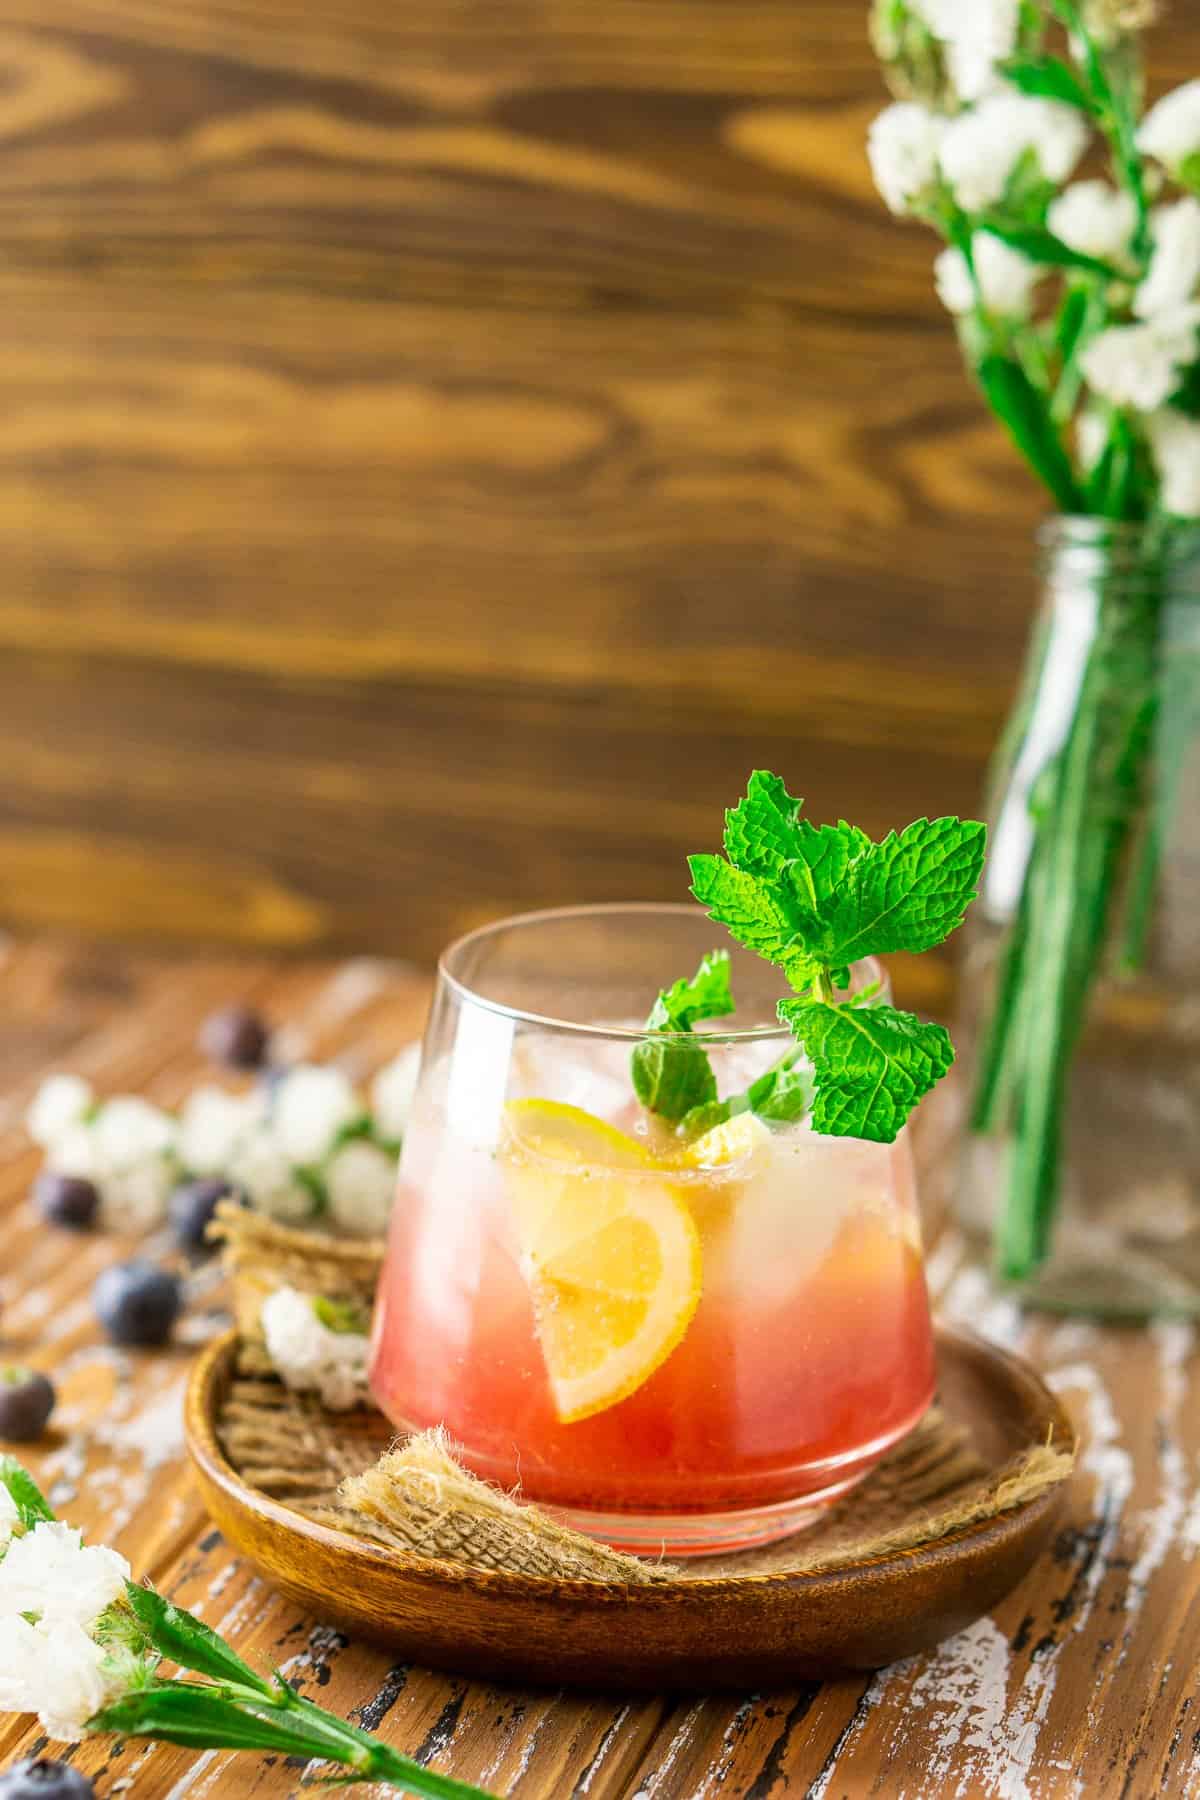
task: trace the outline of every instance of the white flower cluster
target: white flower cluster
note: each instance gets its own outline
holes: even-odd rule
[[[1061,183],[1070,177],[1088,145],[1088,130],[1082,115],[1070,106],[1008,90],[986,94],[978,103],[947,119],[916,102],[896,102],[875,119],[868,138],[868,152],[876,182],[891,211],[908,215],[929,199],[943,181],[962,210],[974,214],[995,205],[1002,197],[1018,162],[1027,155],[1035,157],[1047,179]]]
[[[118,1096],[99,1104],[88,1082],[70,1074],[53,1074],[37,1091],[26,1121],[31,1134],[46,1152],[47,1166],[56,1173],[91,1180],[99,1193],[99,1222],[112,1229],[143,1232],[161,1222],[172,1185],[178,1177],[175,1123],[170,1115],[137,1096]]]
[[[1164,96],[1145,115],[1138,133],[1137,142],[1141,151],[1161,164],[1173,176],[1179,175],[1191,158],[1200,154],[1200,78],[1183,85]]]
[[[142,1668],[137,1658],[117,1641],[101,1642],[104,1614],[124,1593],[130,1570],[124,1558],[110,1548],[83,1546],[79,1531],[60,1523],[41,1522],[23,1536],[12,1535],[17,1518],[6,1488],[0,1501],[0,1529],[7,1533],[0,1563],[0,1711],[36,1712],[48,1737],[67,1742],[78,1739],[87,1720],[130,1686]]]
[[[147,1231],[162,1222],[171,1189],[183,1176],[226,1178],[246,1195],[252,1206],[278,1219],[298,1223],[312,1218],[327,1197],[330,1220],[345,1233],[377,1236],[386,1229],[395,1187],[395,1146],[404,1135],[419,1068],[419,1046],[410,1046],[381,1071],[373,1084],[370,1108],[346,1076],[335,1067],[302,1063],[279,1076],[270,1088],[260,1084],[239,1094],[208,1084],[191,1093],[177,1119],[137,1097],[119,1097],[98,1104],[89,1083],[61,1073],[42,1083],[26,1120],[52,1171],[91,1180],[99,1191],[101,1224],[131,1231]],[[345,1134],[368,1120],[369,1131]]]
[[[368,1336],[361,1331],[332,1329],[318,1313],[319,1299],[285,1286],[267,1297],[261,1309],[261,1321],[270,1360],[286,1386],[296,1391],[317,1393],[326,1409],[342,1412],[355,1406],[367,1391]]]
[[[979,99],[997,84],[997,66],[1012,57],[1017,47],[1020,8],[1018,0],[910,0],[911,9],[945,46],[950,77],[958,94],[965,100]]]

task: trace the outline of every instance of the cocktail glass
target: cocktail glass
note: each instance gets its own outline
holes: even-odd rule
[[[701,1554],[747,1547],[790,1534],[861,1479],[925,1412],[934,1391],[934,1361],[908,1132],[890,1146],[814,1134],[807,1121],[773,1126],[746,1111],[687,1141],[640,1108],[630,1080],[630,1060],[657,989],[692,971],[723,934],[694,906],[594,906],[521,916],[462,937],[441,959],[375,1320],[370,1381],[381,1408],[405,1431],[444,1424],[465,1466],[612,1544],[644,1553]],[[797,1046],[776,1018],[779,972],[734,945],[730,950],[737,1014],[700,1033],[722,1096],[738,1093]],[[854,972],[859,986],[884,979],[867,964]]]

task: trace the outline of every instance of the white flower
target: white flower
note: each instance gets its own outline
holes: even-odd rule
[[[0,1560],[2,1560],[15,1528],[19,1522],[20,1514],[7,1487],[0,1481]]]
[[[1092,340],[1080,357],[1080,366],[1093,391],[1115,404],[1153,413],[1163,406],[1178,385],[1182,372],[1197,355],[1197,328],[1200,324],[1200,306],[1188,306],[1147,323],[1111,328]]]
[[[230,1179],[246,1194],[254,1208],[284,1222],[300,1223],[311,1218],[317,1206],[312,1192],[296,1178],[294,1165],[281,1147],[269,1126],[262,1126],[241,1142],[226,1172]]]
[[[1136,206],[1132,195],[1098,179],[1074,182],[1050,205],[1046,221],[1052,234],[1077,253],[1120,264],[1128,254],[1137,221]]]
[[[316,1314],[314,1298],[286,1286],[269,1296],[261,1308],[261,1321],[271,1362],[286,1385],[294,1390],[318,1392],[325,1407],[338,1412],[353,1407],[365,1392],[368,1339],[364,1333],[331,1331]]]
[[[944,118],[916,102],[899,102],[890,106],[877,116],[870,127],[867,149],[875,182],[889,209],[895,214],[906,215],[935,186],[938,175],[938,151],[947,125]]]
[[[1200,150],[1200,79],[1196,79],[1174,90],[1158,101],[1145,115],[1137,136],[1138,147],[1144,154],[1162,163],[1171,173],[1176,173],[1185,162]]]
[[[142,1235],[159,1226],[165,1216],[170,1195],[177,1180],[177,1168],[168,1158],[154,1157],[143,1162],[102,1173],[98,1182],[100,1221],[106,1229]]]
[[[1148,275],[1138,288],[1133,309],[1140,318],[1151,319],[1184,305],[1194,297],[1200,278],[1200,199],[1185,198],[1172,205],[1156,209],[1153,216],[1153,255]]]
[[[142,1233],[161,1223],[176,1173],[173,1151],[176,1127],[168,1114],[136,1097],[119,1097],[104,1104],[91,1122],[75,1124],[54,1139],[47,1152],[47,1165],[56,1172],[93,1181],[99,1193],[100,1219],[105,1228]]]
[[[275,1089],[272,1108],[273,1127],[280,1146],[295,1165],[318,1163],[331,1149],[333,1140],[340,1129],[363,1114],[363,1104],[348,1079],[337,1068],[315,1065],[298,1065],[285,1075]]]
[[[1108,444],[1110,425],[1108,418],[1100,411],[1093,409],[1085,409],[1079,415],[1075,425],[1076,441],[1080,462],[1084,470],[1090,472],[1098,465]]]
[[[186,1101],[179,1120],[178,1153],[181,1163],[191,1174],[199,1176],[226,1174],[240,1144],[248,1138],[265,1116],[267,1102],[260,1088],[238,1095],[210,1085],[197,1088]]]
[[[27,1128],[34,1141],[47,1148],[82,1121],[93,1102],[94,1094],[90,1083],[80,1077],[66,1073],[56,1073],[46,1078],[38,1088],[26,1117]]]
[[[168,1154],[174,1146],[175,1126],[171,1116],[138,1096],[118,1096],[102,1105],[92,1125],[100,1166],[110,1168],[124,1168],[152,1157]]]
[[[397,1175],[397,1160],[378,1146],[359,1138],[342,1145],[322,1171],[328,1193],[331,1218],[342,1228],[353,1235],[380,1236],[386,1231],[395,1192]]]
[[[111,1655],[77,1623],[68,1619],[35,1626],[19,1615],[0,1616],[0,1711],[36,1712],[47,1736],[60,1742],[78,1741],[89,1718],[128,1687],[136,1664],[126,1655]]]
[[[83,1546],[79,1530],[57,1522],[41,1522],[31,1531],[11,1542],[0,1565],[0,1618],[12,1614],[36,1614],[43,1624],[70,1622],[85,1628],[92,1625],[104,1610],[123,1593],[131,1570],[122,1555],[104,1546]]]
[[[1174,410],[1165,409],[1149,419],[1148,426],[1152,449],[1161,479],[1161,503],[1166,512],[1181,518],[1200,519],[1200,423]]]
[[[978,233],[973,237],[972,248],[982,301],[987,310],[1000,317],[1023,318],[1030,313],[1034,287],[1046,272],[1043,268],[989,233]],[[960,315],[971,312],[975,303],[975,291],[966,259],[959,249],[951,248],[942,252],[935,261],[935,279],[939,296],[951,314]]]
[[[1088,131],[1081,115],[1069,106],[1020,94],[1003,92],[990,95],[948,123],[939,154],[942,170],[962,208],[970,214],[984,210],[999,201],[1016,164],[1026,151],[1035,151],[1045,176],[1056,183],[1067,180],[1086,147]]]
[[[379,1133],[389,1139],[400,1142],[407,1127],[420,1073],[421,1061],[421,1043],[417,1041],[407,1046],[376,1075],[371,1090],[371,1109]]]
[[[912,8],[947,47],[947,60],[954,86],[962,99],[978,99],[996,85],[997,65],[1012,57],[1016,47],[1019,18],[1019,0],[917,0]]]

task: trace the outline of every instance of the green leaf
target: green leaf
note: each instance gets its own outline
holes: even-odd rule
[[[1069,458],[1050,418],[1047,401],[1040,395],[1016,360],[997,353],[985,355],[977,368],[978,379],[990,406],[1064,513],[1074,514],[1083,506]]]
[[[795,949],[799,921],[794,908],[789,909],[775,885],[738,869],[717,855],[697,855],[689,858],[693,894],[714,921],[725,926],[736,940],[770,962],[784,963]]]
[[[1088,322],[1091,308],[1091,293],[1086,285],[1075,285],[1066,293],[1054,327],[1055,344],[1064,365],[1070,364],[1073,360]]]
[[[698,1022],[727,1016],[735,1010],[730,981],[730,961],[728,951],[717,950],[705,955],[693,977],[679,979],[668,989],[660,992],[647,1020],[647,1030],[681,1033],[690,1032]]]
[[[329,1330],[338,1335],[365,1335],[370,1329],[369,1311],[357,1300],[337,1299],[318,1294],[312,1301],[312,1309],[317,1320]]]
[[[851,1136],[889,1144],[896,1138],[914,1107],[948,1070],[955,1056],[946,1030],[888,1006],[862,1008],[805,999],[781,1000],[778,1010],[804,1048],[813,1066],[816,1095],[813,1111],[813,1128],[824,1135]]]
[[[686,1041],[696,1022],[726,1016],[734,1010],[728,952],[715,951],[703,959],[694,977],[681,979],[658,995],[647,1021],[647,1031],[676,1035],[655,1037],[637,1046],[631,1060],[631,1077],[639,1101],[649,1110],[673,1123],[695,1108],[717,1100],[716,1082],[703,1043]]]
[[[244,1662],[213,1629],[189,1612],[173,1604],[155,1589],[128,1581],[126,1585],[126,1597],[130,1607],[152,1644],[164,1657],[190,1671],[255,1689],[266,1696],[274,1693],[273,1685]]]
[[[0,1456],[0,1482],[7,1488],[24,1528],[31,1531],[38,1523],[55,1521],[56,1515],[30,1473],[12,1455],[4,1454]]]
[[[946,817],[932,820],[922,819],[871,847],[857,860],[830,910],[824,949],[828,963],[849,965],[865,957],[899,951],[919,953],[937,946],[960,924],[978,887],[986,841],[986,827],[979,822]]]
[[[1120,272],[1102,260],[1074,250],[1044,227],[985,216],[979,222],[978,228],[1022,253],[1036,263],[1057,267],[1081,269],[1113,279],[1119,278]]]
[[[812,1072],[806,1067],[798,1067],[794,1060],[789,1059],[764,1073],[746,1092],[747,1109],[766,1122],[791,1123],[805,1116],[811,1109],[814,1089]]]
[[[724,847],[729,862],[747,874],[774,877],[796,854],[796,824],[804,803],[789,795],[782,780],[770,772],[758,770],[751,774],[746,796],[736,808],[727,811]]]
[[[1051,54],[1034,58],[1014,59],[1001,65],[1001,74],[1022,92],[1030,96],[1055,100],[1090,114],[1095,112],[1095,101],[1073,67],[1064,59]]]
[[[818,919],[841,889],[851,865],[871,848],[871,841],[865,833],[842,822],[835,826],[816,827],[802,820],[797,827],[797,856],[785,871],[786,886],[798,905],[801,922]],[[810,930],[810,943],[818,935]]]
[[[810,1112],[813,1095],[812,1072],[806,1067],[797,1067],[797,1052],[790,1052],[781,1061],[766,1071],[746,1090],[723,1101],[714,1100],[695,1107],[684,1116],[678,1126],[679,1135],[691,1140],[745,1112],[752,1112],[765,1122],[781,1124],[794,1122]]]
[[[707,1056],[699,1040],[692,1044],[660,1039],[638,1045],[633,1054],[631,1068],[633,1085],[639,1101],[648,1110],[672,1123],[678,1122],[693,1110],[717,1100],[717,1083]]]
[[[1180,385],[1172,396],[1169,403],[1172,408],[1192,418],[1200,418],[1200,361],[1184,372]]]
[[[148,1737],[193,1748],[224,1748],[269,1751],[325,1758],[332,1754],[328,1741],[310,1727],[307,1720],[287,1707],[264,1700],[252,1708],[247,1701],[234,1701],[220,1689],[197,1683],[163,1681],[126,1695],[89,1719],[88,1731]]]

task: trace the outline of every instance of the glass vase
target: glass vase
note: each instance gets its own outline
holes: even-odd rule
[[[1022,686],[994,763],[988,807],[991,833],[983,884],[966,936],[966,1016],[960,1038],[970,1095],[958,1204],[963,1222],[991,1239],[997,1272],[1035,1306],[1124,1317],[1200,1313],[1200,531],[1160,521],[1145,526],[1066,517],[1046,524],[1040,538],[1044,592]]]

